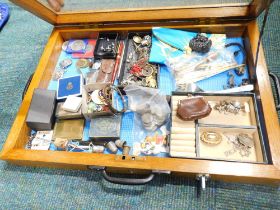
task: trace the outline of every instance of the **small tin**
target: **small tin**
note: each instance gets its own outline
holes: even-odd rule
[[[118,149],[116,145],[113,141],[111,141],[107,143],[106,146],[112,153],[117,153]]]

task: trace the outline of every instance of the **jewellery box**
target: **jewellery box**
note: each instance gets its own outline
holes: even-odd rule
[[[131,1],[112,1],[109,6],[106,1],[97,1],[96,5],[90,1],[77,4],[72,1],[65,1],[65,5],[57,12],[51,8],[46,0],[10,0],[16,4],[54,25],[54,27],[33,77],[19,110],[1,153],[1,159],[19,165],[81,169],[99,169],[106,180],[116,183],[127,184],[144,184],[150,182],[157,173],[165,173],[173,175],[179,174],[192,177],[197,180],[205,188],[205,182],[210,179],[215,180],[256,183],[268,183],[276,185],[280,183],[280,133],[278,117],[271,86],[269,75],[262,46],[259,41],[260,35],[256,18],[265,10],[265,17],[272,0],[229,0],[224,3],[220,0],[204,1],[160,1],[144,1],[142,5]],[[225,114],[214,109],[215,105],[230,97],[229,95],[203,95],[207,100],[212,101],[213,109],[209,116],[200,120],[186,123],[189,133],[185,139],[193,138],[192,142],[174,142],[178,145],[188,146],[193,145],[193,149],[189,149],[189,155],[185,155],[187,150],[179,151],[177,146],[171,142],[175,134],[183,131],[172,122],[170,147],[170,155],[139,156],[115,154],[103,154],[60,151],[40,151],[24,149],[31,133],[26,120],[34,89],[39,88],[47,89],[62,51],[61,47],[65,41],[77,39],[90,39],[98,33],[117,33],[122,40],[126,40],[130,33],[151,34],[154,27],[178,29],[182,31],[197,32],[209,34],[223,34],[229,39],[241,38],[246,54],[246,62],[248,70],[248,76],[253,85],[252,95],[231,96],[243,102],[247,102],[250,112],[233,114],[229,112]],[[172,83],[165,66],[161,66],[159,70],[160,79],[157,86],[167,95],[171,95],[171,89],[165,85]],[[132,117],[121,126],[128,130],[121,130],[121,134],[125,132],[125,138],[137,137],[136,133],[126,131],[132,131]],[[123,178],[113,177],[114,173],[120,171],[127,174],[136,173],[146,174],[145,178]],[[227,74],[224,79],[218,79],[208,85],[206,89],[213,91],[216,86],[222,87],[227,84]],[[238,135],[238,139],[231,139],[232,132]],[[167,45],[168,53],[176,50]],[[130,113],[125,113],[123,117],[128,118]],[[251,148],[242,150],[242,145]],[[120,63],[127,61],[125,56]],[[261,24],[261,32],[265,24]],[[113,173],[107,174],[108,169]],[[236,147],[234,153],[234,143]]]

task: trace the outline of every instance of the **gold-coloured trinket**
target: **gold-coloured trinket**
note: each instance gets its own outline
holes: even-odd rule
[[[86,59],[79,59],[76,63],[76,67],[79,68],[87,68],[89,65],[89,61]]]
[[[200,137],[200,140],[208,144],[216,145],[221,143],[222,139],[222,135],[216,132],[208,131],[204,132],[203,132]]]

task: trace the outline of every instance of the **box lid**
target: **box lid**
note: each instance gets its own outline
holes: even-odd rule
[[[274,0],[171,0],[132,0],[128,1],[124,0],[56,0],[9,0],[54,25],[65,25],[69,24],[73,25],[82,24],[88,24],[124,22],[134,22],[139,21],[143,22],[152,21],[196,21],[200,20],[204,21],[208,19],[212,22],[216,20],[226,20],[254,19],[259,16],[262,11]]]

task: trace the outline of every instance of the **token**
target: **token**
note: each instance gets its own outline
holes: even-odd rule
[[[140,44],[142,42],[142,38],[139,36],[133,36],[133,41],[138,44]]]
[[[68,47],[69,41],[65,41],[62,45],[62,50],[65,51],[66,51],[67,47]]]
[[[142,75],[147,77],[152,75],[154,71],[152,66],[150,65],[146,65],[142,70]]]
[[[63,60],[59,63],[59,65],[62,69],[66,69],[67,68],[72,64],[72,60],[68,58]]]
[[[84,50],[86,49],[86,45],[84,41],[82,40],[74,40],[74,41],[69,43],[69,48],[74,51],[79,51]]]
[[[87,68],[89,65],[89,61],[86,59],[80,59],[76,62],[76,66],[79,68]]]

